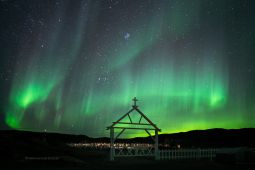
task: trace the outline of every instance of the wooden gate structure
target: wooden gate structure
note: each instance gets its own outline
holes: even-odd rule
[[[158,134],[161,130],[140,110],[138,108],[137,101],[138,101],[136,97],[132,99],[134,103],[132,106],[132,109],[130,110],[120,118],[116,121],[112,123],[112,125],[107,127],[107,130],[110,130],[110,160],[113,161],[115,157],[132,156],[154,156],[156,160],[159,160],[158,138]],[[145,130],[146,133],[153,139],[154,143],[154,147],[153,149],[149,147],[140,149],[136,147],[130,147],[125,149],[118,147],[119,146],[115,144],[116,139],[127,129],[134,130]],[[132,120],[132,119],[130,115],[133,111],[136,111],[140,116],[139,120],[137,121]],[[121,129],[121,131],[115,136],[115,129]],[[154,137],[151,135],[150,131],[154,131],[155,135]],[[125,119],[126,117],[128,121],[124,121]]]

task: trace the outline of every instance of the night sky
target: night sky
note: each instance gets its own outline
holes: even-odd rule
[[[62,0],[0,0],[0,129],[12,129],[80,134],[85,134],[93,137],[108,136],[107,126],[127,112],[132,106],[132,97],[137,96],[139,108],[165,133],[170,133],[198,129],[221,128],[235,128],[255,127],[255,1],[251,0],[100,0]],[[146,135],[145,131],[137,132],[127,131],[127,137],[138,135]],[[137,119],[136,112],[132,118]]]

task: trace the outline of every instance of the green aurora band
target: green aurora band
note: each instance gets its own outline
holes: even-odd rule
[[[139,15],[133,22],[125,21],[119,24],[121,18],[114,14],[111,18],[104,18],[98,9],[103,9],[102,4],[98,1],[89,3],[84,9],[84,5],[77,5],[77,9],[70,14],[76,20],[69,20],[64,23],[55,24],[53,20],[58,20],[59,16],[65,19],[65,14],[70,8],[68,3],[59,8],[49,21],[49,30],[38,30],[45,38],[47,44],[42,48],[40,43],[34,42],[32,50],[28,52],[21,48],[19,54],[27,59],[16,66],[16,71],[21,76],[13,78],[9,100],[9,104],[6,108],[5,121],[8,126],[15,129],[42,131],[46,129],[48,131],[68,133],[80,133],[95,137],[109,135],[105,128],[129,110],[133,104],[131,100],[135,95],[139,100],[139,108],[158,126],[162,129],[162,133],[170,133],[198,129],[221,128],[232,128],[255,127],[255,123],[250,120],[255,118],[254,114],[248,118],[244,112],[255,112],[253,107],[246,108],[245,104],[240,103],[242,96],[236,100],[230,99],[239,95],[232,95],[229,83],[230,75],[228,65],[224,59],[225,38],[218,34],[206,37],[203,41],[194,40],[199,31],[198,19],[201,11],[201,1],[187,2],[183,6],[172,0],[173,11],[169,9],[163,2],[160,6],[161,12],[157,13],[151,12]],[[103,28],[99,28],[96,21],[102,21],[113,24],[111,32],[103,32]],[[146,136],[146,132],[136,132],[128,131],[125,137]],[[225,32],[220,29],[211,30],[205,33],[209,35],[213,32]],[[130,32],[130,38],[126,40],[122,37],[125,32]],[[95,36],[89,40],[88,36]],[[167,29],[170,24],[172,29]],[[100,35],[95,34],[100,31]]]

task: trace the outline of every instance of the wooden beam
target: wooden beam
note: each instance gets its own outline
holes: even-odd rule
[[[108,130],[120,121],[124,118],[131,112],[135,109],[133,108],[130,110],[124,115],[120,118],[114,123],[112,125],[108,127],[107,126],[107,130]]]
[[[132,120],[129,114],[128,115],[129,119],[132,124]]]
[[[139,123],[140,123],[142,119],[142,114],[139,121]]]
[[[126,130],[124,129],[126,128],[122,129],[120,133],[115,137],[114,142],[115,142],[120,135]]]
[[[144,116],[146,115],[142,113],[138,108],[133,108],[142,115],[153,127],[159,131],[161,131],[161,129],[160,129],[148,118],[146,117],[148,116]]]
[[[155,143],[155,140],[152,136],[149,131],[145,129],[145,132],[146,130],[147,134],[149,134],[149,135]]]
[[[144,125],[153,126],[150,124],[140,123],[136,123],[132,122],[134,123],[124,122],[118,122],[118,124],[129,124],[140,125]],[[115,123],[114,121],[113,123]]]
[[[135,128],[131,127],[112,127],[112,128],[125,129],[134,129],[147,130],[157,130],[153,128],[137,128],[133,127]]]

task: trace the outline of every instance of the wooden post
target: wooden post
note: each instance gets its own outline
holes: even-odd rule
[[[158,129],[156,129],[155,132],[155,160],[159,160],[158,147]]]
[[[110,161],[114,161],[114,129],[112,126],[110,129]]]

